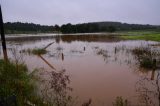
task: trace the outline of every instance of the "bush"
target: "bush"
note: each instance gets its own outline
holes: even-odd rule
[[[5,100],[6,104],[9,100],[10,102],[10,98],[8,101],[8,98],[13,97],[11,96],[15,97],[16,101],[18,106],[23,106],[27,105],[28,102],[34,104],[38,104],[36,103],[42,104],[42,103],[38,97],[36,95],[36,91],[35,93],[36,87],[33,79],[33,75],[32,74],[28,74],[28,70],[26,66],[27,65],[21,64],[15,64],[11,62],[5,62],[4,60],[0,60],[0,99],[3,100],[1,99]],[[7,106],[13,106],[9,102]]]

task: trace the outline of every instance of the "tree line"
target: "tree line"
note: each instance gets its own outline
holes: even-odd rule
[[[65,24],[60,27],[59,26],[59,30],[63,33],[86,33],[101,32],[108,32],[123,31],[141,30],[153,30],[153,29],[155,30],[160,29],[160,27],[159,26],[149,25],[134,24],[130,24],[117,22],[94,22],[92,23],[86,23],[73,25],[69,23],[67,24]]]
[[[62,26],[57,25],[51,26],[37,24],[29,23],[13,22],[15,23],[8,22],[4,24],[6,34],[7,33],[40,33],[52,33],[56,32],[65,33],[88,33],[103,32],[107,32],[124,31],[141,30],[159,30],[160,28],[160,26],[150,25],[132,24],[123,23],[119,22],[99,22],[85,23],[72,25],[71,23],[60,25]]]
[[[4,24],[4,29],[6,33],[44,33],[53,32],[54,30],[54,26],[50,26],[37,24],[31,23],[24,23],[18,22],[10,23],[12,22],[8,22]]]

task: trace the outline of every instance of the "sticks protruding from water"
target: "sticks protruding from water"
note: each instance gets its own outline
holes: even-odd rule
[[[64,54],[62,52],[62,62],[64,59]]]
[[[155,74],[155,70],[153,70],[151,76],[151,80],[154,80]]]

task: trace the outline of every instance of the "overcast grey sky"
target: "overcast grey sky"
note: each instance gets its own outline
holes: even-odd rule
[[[31,22],[40,24],[51,25],[59,24],[59,25],[67,23],[72,23],[72,24],[88,22],[107,21],[116,21],[130,23],[149,24],[160,25],[160,0],[0,0],[0,3],[2,7],[4,22],[18,22],[16,21],[25,22]]]

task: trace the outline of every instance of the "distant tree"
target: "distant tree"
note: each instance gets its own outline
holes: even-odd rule
[[[64,33],[86,33],[103,32],[107,32],[124,31],[141,30],[155,30],[159,31],[160,27],[160,26],[147,25],[135,24],[131,24],[116,22],[97,22],[87,23],[77,24],[73,25],[69,23],[67,24],[63,24],[61,27],[57,25],[53,26],[42,25],[38,24],[29,23],[13,22],[15,23],[8,22],[4,24],[4,28],[6,33],[33,33],[31,32],[38,33],[40,32],[45,33],[57,31]]]
[[[112,32],[111,33],[116,31],[116,28],[113,26],[109,26],[108,28],[108,32]]]
[[[69,24],[63,25],[61,27],[61,32],[64,33],[73,33],[73,31],[72,26],[73,28],[72,24],[68,23]]]
[[[24,23],[18,22],[10,23],[12,22],[8,22],[4,24],[5,32],[8,33],[26,33],[35,32],[33,33],[38,32],[36,33],[40,32],[44,32],[42,33],[49,32],[53,32],[54,31],[54,27],[52,26],[42,25],[30,23]]]
[[[56,24],[55,26],[54,26],[56,31],[59,32],[60,30],[60,26]]]

